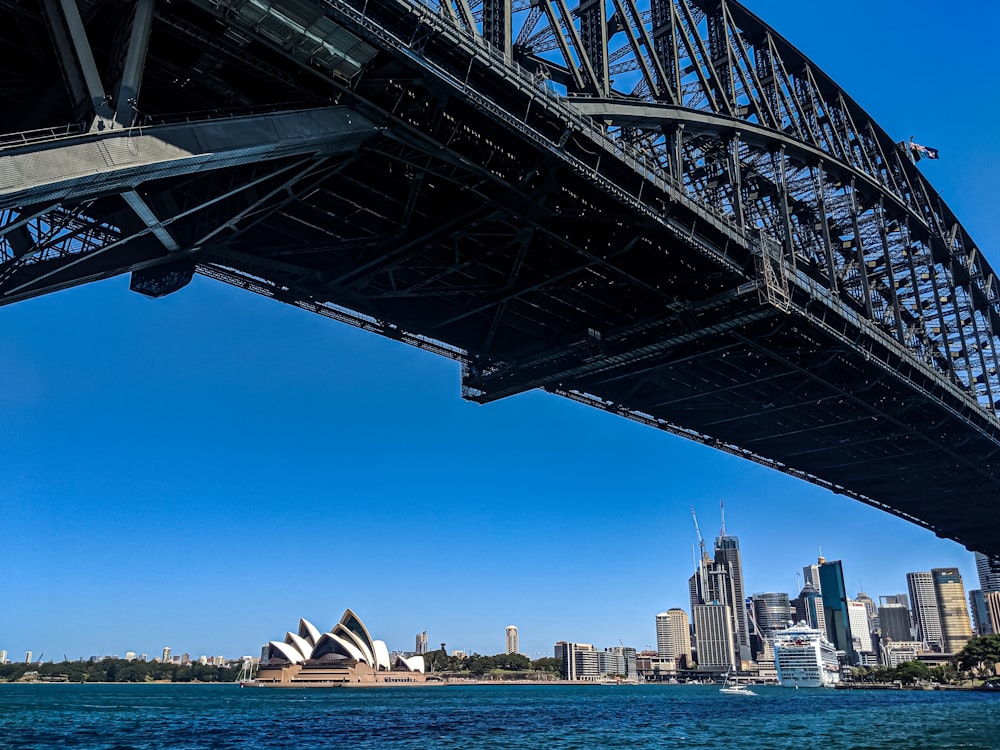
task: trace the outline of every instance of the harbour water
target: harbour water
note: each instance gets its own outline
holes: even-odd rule
[[[615,748],[821,748],[828,750],[898,747],[1000,750],[1000,695],[976,692],[811,690],[754,687],[757,696],[725,696],[712,686],[599,686],[485,685],[413,688],[246,690],[233,685],[0,684],[0,748],[81,748],[109,750],[149,750],[168,747],[201,750],[341,748],[359,749],[418,750],[493,748],[567,750]]]

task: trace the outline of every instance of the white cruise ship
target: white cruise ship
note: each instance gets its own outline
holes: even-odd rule
[[[836,650],[821,631],[808,627],[803,621],[783,631],[777,632],[774,636],[774,651],[775,665],[779,682],[783,687],[828,687],[840,681],[840,671]]]

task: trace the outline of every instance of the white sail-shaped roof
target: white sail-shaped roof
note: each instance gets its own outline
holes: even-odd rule
[[[352,642],[340,637],[333,633],[325,633],[320,638],[313,652],[313,659],[319,659],[328,654],[339,654],[366,664],[364,653]]]
[[[409,657],[397,656],[394,664],[394,668],[402,667],[410,671],[424,673],[425,671],[425,662],[422,655],[416,655]]]
[[[362,622],[352,610],[348,608],[344,613],[339,624],[343,626],[353,634],[364,647],[366,651],[374,656],[373,639],[365,626]],[[372,664],[374,664],[374,658],[372,658]]]
[[[303,661],[303,656],[294,645],[279,641],[270,641],[268,645],[268,659],[277,658],[289,661],[294,664]]]
[[[301,636],[291,632],[286,632],[285,642],[295,646],[297,650],[301,653],[302,657],[307,660],[311,657],[314,645]]]
[[[315,646],[319,640],[320,636],[320,631],[309,621],[300,617],[298,631],[298,635],[306,639],[311,645]]]
[[[387,671],[391,669],[391,665],[389,653],[387,646],[383,640],[375,640],[373,643],[373,647],[376,663],[376,668],[380,670],[385,670]]]
[[[362,656],[359,660],[375,667],[376,661],[370,645],[366,643],[342,623],[338,623],[330,632],[330,634],[337,636],[343,640],[354,644],[357,649],[361,652]]]

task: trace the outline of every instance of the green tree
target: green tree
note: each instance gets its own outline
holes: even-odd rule
[[[549,672],[557,675],[561,673],[562,667],[562,660],[554,657],[542,657],[531,662],[531,666],[534,670],[542,672]]]
[[[917,661],[908,661],[898,665],[893,672],[895,679],[905,683],[913,683],[919,680],[926,680],[930,678],[931,674],[931,670],[927,665]]]
[[[954,656],[954,663],[961,669],[972,673],[995,674],[996,665],[1000,662],[1000,635],[975,636]]]

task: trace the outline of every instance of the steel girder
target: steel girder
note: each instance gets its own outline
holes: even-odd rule
[[[309,118],[337,103],[370,125],[362,133],[337,123],[328,143],[281,155],[128,178],[123,167],[102,166],[102,188],[12,200],[0,231],[0,299],[8,301],[131,269],[134,288],[154,295],[174,290],[194,271],[462,361],[465,397],[486,401],[538,386],[734,453],[876,505],[976,548],[1000,555],[1000,533],[979,523],[995,513],[1000,455],[996,365],[997,295],[993,273],[960,225],[894,142],[816,67],[740,5],[722,0],[446,0],[198,0],[148,4],[124,14],[118,0],[74,3],[60,2],[0,4],[15,23],[0,26],[26,58],[21,73],[40,94],[38,108],[3,114],[0,154],[58,163],[57,133],[73,148],[129,142],[128,130],[195,111],[192,133],[209,132],[208,115]],[[73,23],[72,44],[41,45],[45,33],[58,40]],[[95,95],[94,77],[111,82],[107,99]]]

